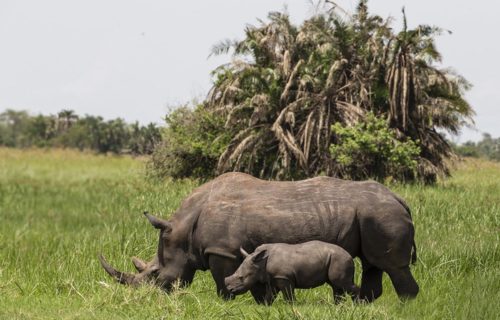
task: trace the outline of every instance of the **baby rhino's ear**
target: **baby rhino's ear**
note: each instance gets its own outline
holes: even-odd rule
[[[248,252],[246,251],[241,247],[240,248],[240,253],[242,254],[243,258],[245,258],[249,256]]]
[[[265,264],[267,260],[268,256],[268,254],[267,250],[262,250],[253,257],[252,260],[255,264]]]

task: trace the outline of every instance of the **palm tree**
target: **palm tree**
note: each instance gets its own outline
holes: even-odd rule
[[[471,107],[463,98],[463,92],[469,87],[465,79],[447,70],[440,70],[432,64],[441,58],[434,45],[434,37],[440,33],[440,29],[422,25],[413,30],[408,30],[405,23],[401,32],[395,35],[390,28],[390,21],[368,13],[366,1],[361,0],[354,14],[345,19],[336,15],[335,10],[319,14],[307,20],[299,27],[292,25],[287,15],[282,13],[269,13],[269,22],[263,22],[258,26],[247,27],[243,41],[224,41],[213,47],[213,54],[233,52],[233,61],[214,70],[215,82],[206,102],[205,108],[226,117],[225,130],[232,136],[232,140],[219,159],[217,171],[242,170],[262,177],[291,178],[315,175],[321,172],[332,174],[332,160],[328,151],[329,145],[336,140],[329,129],[335,121],[349,127],[363,120],[366,111],[388,118],[388,126],[398,131],[398,136],[404,141],[407,137],[419,142],[421,149],[418,174],[425,180],[433,181],[438,173],[448,174],[444,159],[453,154],[440,130],[456,133],[464,123],[470,122],[473,113]]]
[[[441,70],[434,66],[434,62],[441,62],[441,56],[435,46],[434,37],[443,31],[439,28],[421,25],[412,30],[408,30],[405,13],[403,8],[403,30],[398,34],[392,37],[392,44],[388,46],[390,57],[387,62],[386,84],[389,91],[389,108],[387,112],[390,126],[395,128],[403,135],[420,142],[421,154],[419,169],[419,175],[430,181],[435,180],[438,173],[449,174],[444,159],[453,156],[453,150],[444,136],[440,131],[447,131],[453,134],[457,134],[462,126],[471,123],[474,113],[471,107],[463,97],[463,92],[471,86],[463,77],[448,70]]]
[[[300,67],[303,63],[295,49],[295,39],[298,31],[290,22],[287,15],[272,12],[269,16],[270,23],[262,22],[260,27],[247,27],[246,38],[240,42],[224,42],[214,47],[213,53],[217,54],[234,49],[235,58],[232,62],[215,70],[216,82],[210,94],[207,107],[226,116],[226,128],[232,131],[234,137],[218,162],[218,172],[245,167],[252,173],[263,176],[278,172],[281,166],[290,167],[290,153],[299,159],[302,169],[307,170],[305,156],[298,146],[295,137],[287,130],[283,130],[283,122],[285,118],[290,122],[294,106],[289,103],[287,95]],[[273,159],[266,158],[266,154],[273,154]]]
[[[226,41],[214,47],[214,53],[228,52],[231,47],[234,51],[235,58],[230,64],[222,66],[214,72],[217,78],[208,100],[208,108],[227,114],[226,128],[234,130],[233,140],[219,159],[218,169],[219,173],[224,171],[245,168],[254,174],[261,176],[292,177],[298,172],[305,176],[315,174],[324,169],[328,156],[330,126],[333,120],[352,122],[359,118],[363,111],[352,101],[338,100],[337,88],[345,88],[348,81],[346,62],[338,48],[331,45],[336,36],[335,29],[331,27],[332,20],[325,16],[318,16],[306,21],[300,30],[291,24],[287,15],[280,13],[271,13],[267,24],[262,22],[261,27],[247,27],[246,38],[240,42]]]
[[[62,109],[58,114],[58,131],[61,132],[67,132],[72,125],[78,120],[78,117],[73,110],[66,109]]]

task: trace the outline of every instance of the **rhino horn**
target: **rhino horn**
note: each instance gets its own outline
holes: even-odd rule
[[[171,229],[170,223],[167,221],[154,216],[145,211],[144,214],[151,224],[157,229],[165,230],[166,229]]]
[[[136,257],[132,257],[132,261],[135,267],[138,272],[142,272],[147,268],[147,264],[142,260]]]
[[[133,284],[136,277],[132,274],[122,272],[118,271],[111,266],[102,255],[99,255],[99,260],[102,266],[109,275],[116,279],[119,283],[124,284]]]
[[[240,247],[240,251],[244,258],[248,257],[249,255],[249,253],[245,251],[242,247]]]

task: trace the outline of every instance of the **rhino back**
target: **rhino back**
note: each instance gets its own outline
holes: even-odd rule
[[[294,182],[273,182],[260,180],[244,174],[232,174],[212,181],[206,203],[198,220],[197,234],[201,246],[224,248],[237,256],[240,245],[249,251],[264,243],[298,243],[314,240],[318,240],[341,245],[355,255],[359,245],[359,230],[356,219],[356,210],[359,198],[353,193],[356,189],[352,182],[325,177],[316,178]]]
[[[269,275],[274,278],[285,278],[291,280],[297,288],[310,288],[318,286],[324,283],[328,278],[328,271],[333,258],[334,263],[342,263],[346,260],[352,260],[351,256],[343,249],[336,245],[319,241],[308,241],[310,242],[292,245],[279,243],[273,244],[266,244],[258,247],[255,251],[264,250],[268,250],[268,260],[266,268]]]
[[[281,182],[260,180],[244,173],[227,173],[195,189],[190,197],[185,200],[173,218],[177,220],[182,220],[190,225],[185,232],[194,234],[194,249],[202,255],[208,247],[214,252],[238,257],[240,246],[250,252],[263,243],[299,243],[315,240],[336,244],[348,251],[351,256],[358,256],[360,252],[360,229],[365,225],[376,228],[372,221],[402,220],[407,225],[412,223],[410,215],[401,204],[400,199],[384,186],[376,182],[356,182],[326,177],[320,177],[299,181],[289,181]]]

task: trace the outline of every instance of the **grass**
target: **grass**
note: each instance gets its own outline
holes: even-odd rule
[[[422,290],[415,301],[400,303],[388,278],[384,274],[384,295],[371,305],[355,305],[350,300],[340,305],[333,305],[330,289],[326,286],[311,290],[298,290],[296,305],[288,305],[280,297],[272,307],[257,306],[248,293],[228,303],[216,297],[214,284],[208,272],[198,272],[193,285],[186,289],[180,289],[169,295],[148,285],[135,289],[115,284],[101,268],[95,256],[102,251],[111,263],[120,269],[133,271],[129,257],[134,255],[147,259],[154,255],[158,235],[142,216],[142,211],[147,210],[166,216],[172,213],[197,184],[191,181],[149,181],[144,178],[144,162],[126,157],[100,156],[70,151],[54,151],[0,149],[0,319],[87,319],[91,318],[120,319],[220,319],[326,319],[495,319],[500,312],[500,164],[476,160],[459,164],[451,178],[433,187],[411,185],[391,187],[409,201],[415,221],[419,260],[412,270]]]

